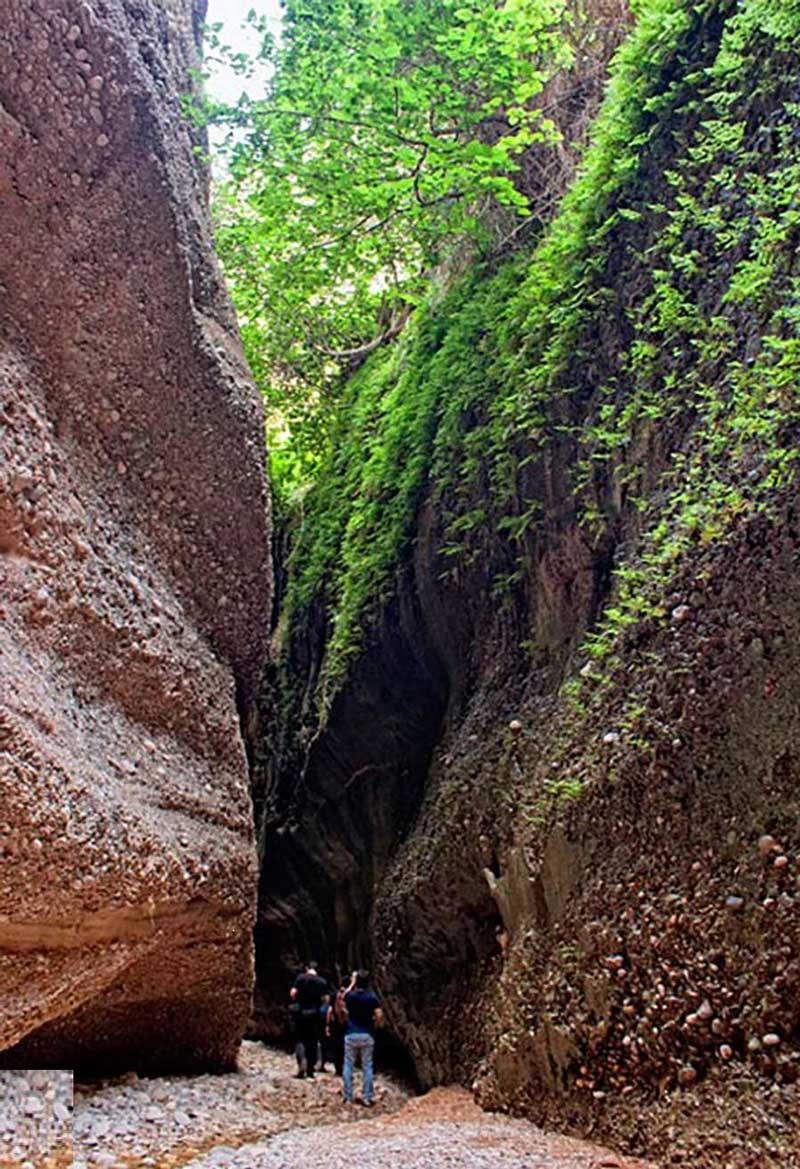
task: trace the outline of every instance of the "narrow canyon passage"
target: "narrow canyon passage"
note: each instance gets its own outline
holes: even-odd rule
[[[800,0],[255,0],[262,38],[260,92],[226,108],[207,100],[208,65],[223,49],[208,0],[5,0],[0,50],[0,1169],[596,1169],[800,1169],[800,100]],[[415,1090],[382,1068],[375,1101],[346,1103],[333,1073],[300,1080],[283,1037],[318,1027],[322,995],[290,1017],[289,990],[313,957],[332,991],[353,971],[378,994],[395,1067],[413,1071]],[[374,999],[369,1020],[335,1015],[366,1050],[380,1022]]]

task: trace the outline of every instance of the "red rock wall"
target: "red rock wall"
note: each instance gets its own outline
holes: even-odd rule
[[[226,1063],[234,1053],[249,1010],[255,855],[241,719],[248,715],[262,658],[271,586],[261,408],[248,376],[211,246],[204,182],[179,105],[202,12],[179,0],[8,0],[0,30],[0,678],[0,751],[0,1045],[7,1062],[162,1064]]]

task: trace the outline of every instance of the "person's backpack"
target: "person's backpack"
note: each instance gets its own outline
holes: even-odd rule
[[[338,990],[334,1002],[334,1014],[337,1021],[341,1024],[346,1024],[348,1017],[348,1013],[345,1001],[345,992],[342,990]]]

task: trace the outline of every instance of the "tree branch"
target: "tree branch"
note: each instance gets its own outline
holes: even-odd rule
[[[381,135],[395,139],[405,145],[423,147],[427,144],[422,140],[409,137],[389,127],[360,119],[348,119],[337,115],[290,108],[279,108],[265,109],[256,107],[260,116],[278,116],[282,115],[315,121],[328,122],[352,127],[370,129]],[[244,119],[237,119],[241,123]]]
[[[363,345],[354,348],[339,350],[331,349],[322,345],[315,346],[323,353],[336,360],[347,361],[361,360],[385,344],[395,339],[400,333],[410,317],[411,310],[408,306],[392,323],[384,332]]]

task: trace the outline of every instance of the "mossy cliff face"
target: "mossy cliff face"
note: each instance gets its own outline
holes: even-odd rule
[[[234,319],[214,257],[206,205],[206,179],[181,108],[204,5],[183,0],[89,3],[76,0],[9,0],[0,29],[0,285],[3,300],[0,340],[0,862],[0,1060],[5,1066],[164,1068],[230,1064],[250,1011],[256,858],[242,723],[252,712],[265,645],[271,582],[262,410],[241,355]]]
[[[734,1080],[743,1098],[775,1082],[769,1109],[797,1120],[798,1005],[796,682],[798,273],[800,7],[795,3],[661,3],[645,4],[631,41],[623,49],[581,173],[535,251],[474,275],[428,305],[393,353],[373,359],[354,382],[335,457],[309,502],[290,562],[283,668],[283,734],[270,757],[261,910],[262,939],[287,958],[310,946],[334,961],[369,960],[378,970],[394,1026],[428,1084],[453,1075],[475,1080],[482,1101],[581,1126],[596,1125],[657,1151],[686,1138],[696,1164],[719,1164],[714,1125]],[[735,1124],[769,1165],[769,1141],[743,1105]],[[708,1105],[707,1151],[699,1153],[690,1129],[697,1099]]]

